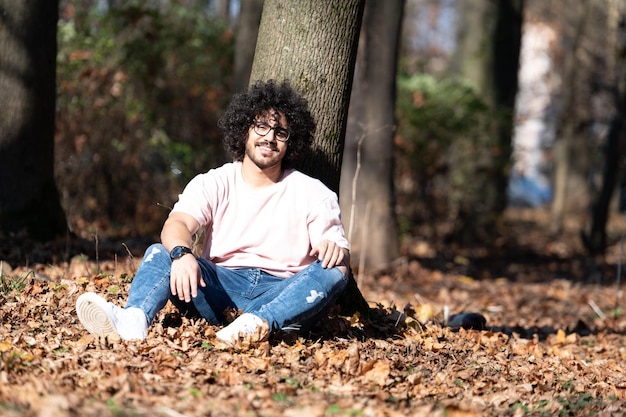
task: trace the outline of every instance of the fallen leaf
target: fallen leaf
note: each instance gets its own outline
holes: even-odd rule
[[[382,387],[386,385],[389,378],[390,372],[390,367],[388,363],[381,360],[377,360],[373,365],[371,369],[364,373],[364,380],[373,382]]]

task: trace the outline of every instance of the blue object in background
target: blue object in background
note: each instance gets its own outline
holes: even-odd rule
[[[508,201],[511,206],[520,207],[530,207],[535,208],[540,207],[548,203],[552,200],[552,190],[550,186],[544,185],[534,179],[517,174],[514,174],[510,177],[507,191]]]

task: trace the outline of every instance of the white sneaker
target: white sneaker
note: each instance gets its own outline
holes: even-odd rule
[[[245,337],[251,335],[260,334],[260,328],[264,325],[264,321],[259,317],[250,313],[244,313],[227,326],[216,333],[216,337],[227,344],[233,344],[241,337]]]
[[[132,340],[137,339],[142,340],[147,337],[148,322],[144,312],[138,308],[132,308],[124,309],[109,302],[95,293],[88,292],[83,294],[77,299],[76,306],[76,310],[79,320],[90,333],[96,336],[103,336],[112,333],[117,333],[122,340]]]

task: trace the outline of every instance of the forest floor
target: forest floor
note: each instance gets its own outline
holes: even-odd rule
[[[169,305],[157,318],[146,341],[123,342],[112,338],[94,338],[82,328],[75,314],[75,299],[85,291],[95,291],[122,305],[141,255],[122,245],[74,248],[63,243],[40,245],[27,242],[19,248],[0,243],[0,257],[3,261],[0,284],[0,416],[144,416],[167,417],[190,416],[427,416],[623,415],[626,408],[626,318],[619,266],[621,247],[619,239],[626,229],[622,219],[611,225],[612,246],[603,260],[587,260],[582,254],[575,224],[557,240],[545,235],[547,221],[530,212],[518,211],[511,223],[511,237],[497,239],[491,247],[460,250],[443,254],[421,241],[406,245],[409,255],[385,274],[357,274],[357,283],[372,307],[371,318],[332,314],[307,336],[276,335],[261,344],[242,343],[233,349],[215,343],[215,328],[201,321],[179,319]],[[482,314],[488,322],[484,330],[458,329],[443,325],[446,308],[452,313],[473,312]]]

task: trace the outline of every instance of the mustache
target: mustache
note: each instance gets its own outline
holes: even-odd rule
[[[256,146],[265,146],[269,147],[273,150],[277,150],[278,148],[276,142],[272,141],[272,142],[265,140],[263,140],[256,143]]]

